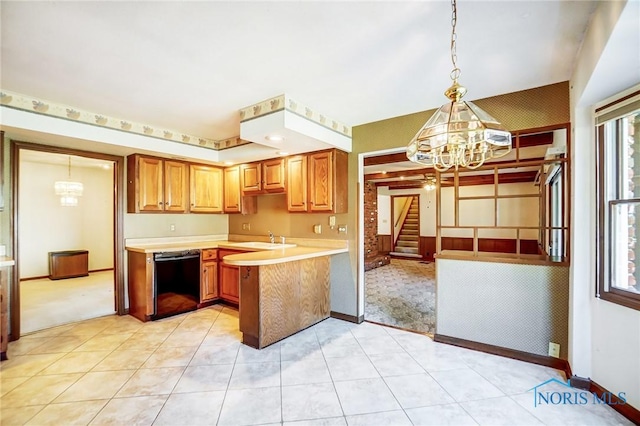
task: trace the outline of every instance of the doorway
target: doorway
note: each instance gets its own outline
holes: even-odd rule
[[[363,191],[360,195],[362,201],[360,217],[363,231],[360,235],[365,255],[362,274],[362,311],[364,320],[428,334],[435,334],[435,265],[426,251],[426,243],[431,237],[422,237],[423,230],[427,235],[435,229],[435,209],[431,204],[431,196],[425,185],[425,171],[408,169],[412,165],[405,164],[397,154],[386,152],[381,155],[372,153],[362,154],[360,173]],[[367,262],[374,256],[391,258],[388,262]],[[377,252],[373,240],[377,239]]]
[[[20,335],[41,329],[111,314],[124,314],[123,241],[123,157],[16,141],[12,141],[11,153],[13,192],[13,251],[16,255],[16,264],[11,286],[10,308],[11,316],[11,340],[17,340]],[[89,252],[84,272],[80,271],[67,278],[53,280],[49,279],[52,255],[70,250]],[[84,192],[74,200],[64,200],[65,194],[56,193],[54,182],[70,182],[81,181]]]

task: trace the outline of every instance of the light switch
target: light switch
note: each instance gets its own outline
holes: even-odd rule
[[[336,224],[336,217],[334,216],[329,216],[329,225],[333,230],[333,226],[334,228]]]

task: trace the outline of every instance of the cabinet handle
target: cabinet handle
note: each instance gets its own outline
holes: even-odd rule
[[[163,205],[163,202],[159,202],[158,205]]]
[[[250,267],[246,267],[246,275],[245,275],[241,278],[245,279],[248,279],[250,276],[251,269]]]

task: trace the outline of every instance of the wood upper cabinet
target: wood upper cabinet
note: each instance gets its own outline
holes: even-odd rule
[[[186,163],[170,160],[164,160],[164,210],[172,212],[183,212],[188,211],[188,176],[187,169],[188,167]]]
[[[182,162],[138,155],[132,155],[127,158],[127,212],[131,213],[146,212],[162,212],[166,211],[177,213],[188,211],[187,205],[188,185],[187,164]]]
[[[334,200],[333,198],[334,178],[333,152],[329,151],[308,155],[309,201],[308,212],[319,212],[332,211]]]
[[[231,213],[254,214],[257,212],[257,203],[256,196],[243,196],[240,185],[240,166],[232,166],[224,169],[224,213]]]
[[[276,158],[255,163],[245,164],[241,166],[241,190],[243,194],[253,194],[276,193],[280,193],[285,191],[285,158]]]
[[[240,166],[241,174],[240,178],[241,186],[241,191],[244,193],[257,193],[261,192],[262,188],[262,170],[261,163],[251,163],[249,164],[244,164]]]
[[[296,155],[298,156],[289,157],[287,161],[287,180],[288,184],[287,193],[287,200],[288,210],[291,212],[307,212],[307,157],[304,155]]]
[[[206,249],[201,251],[201,271],[200,302],[206,302],[218,298],[219,294],[218,287],[218,258],[217,249]]]
[[[338,150],[328,150],[305,155],[290,157],[287,166],[288,190],[287,188],[288,208],[289,212],[320,212],[347,213],[347,194],[348,154]]]
[[[210,166],[191,164],[189,165],[190,175],[190,211],[193,212],[219,213],[223,213],[223,171],[221,168]]]
[[[286,187],[286,177],[285,158],[277,158],[275,159],[267,160],[262,162],[262,176],[263,174],[262,186],[263,190],[269,193],[280,193],[285,191]]]
[[[240,166],[235,166],[231,167],[224,168],[224,213],[237,213],[241,212],[241,200],[240,177]]]

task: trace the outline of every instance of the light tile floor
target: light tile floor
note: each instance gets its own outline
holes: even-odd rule
[[[9,345],[9,360],[0,364],[0,422],[3,426],[28,424],[33,425],[109,424],[124,425],[240,425],[263,424],[337,425],[550,424],[631,424],[608,406],[534,406],[531,388],[551,378],[563,378],[559,371],[548,368],[437,343],[425,336],[368,323],[358,325],[334,319],[329,319],[260,351],[241,345],[237,310],[216,306],[155,322],[142,323],[129,316],[109,316],[50,329],[25,336]]]

